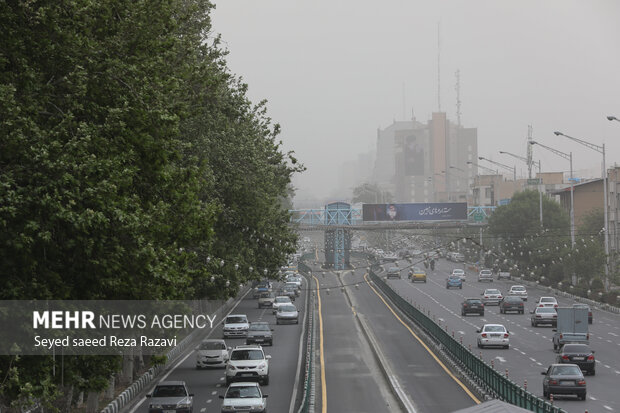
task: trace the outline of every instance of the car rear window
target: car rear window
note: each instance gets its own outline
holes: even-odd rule
[[[202,342],[200,346],[200,350],[222,350],[227,348],[224,344],[225,343],[215,342]]]
[[[572,366],[566,365],[568,366],[555,366],[552,370],[552,374],[562,376],[562,375],[566,376],[571,375],[582,375],[580,368],[576,366]]]
[[[481,300],[479,299],[470,299],[466,300],[466,302],[474,304],[480,304],[481,302]]]
[[[153,392],[152,397],[183,397],[187,395],[185,387],[181,385],[165,385],[161,386],[157,386]]]
[[[502,326],[486,326],[484,330],[484,331],[489,332],[504,332],[506,331],[504,327]]]
[[[556,311],[554,308],[540,307],[535,310],[540,313],[556,313]]]
[[[563,347],[563,352],[570,353],[586,353],[591,351],[587,345],[575,344],[565,344]]]
[[[283,305],[282,307],[281,305],[279,310],[282,312],[292,312],[296,311],[296,308],[294,306],[290,305]]]
[[[246,350],[234,350],[231,355],[231,360],[262,360],[264,357],[262,351],[257,349],[250,349]]]

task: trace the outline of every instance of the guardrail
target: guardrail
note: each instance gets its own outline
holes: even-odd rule
[[[309,302],[307,306],[308,325],[307,323],[308,332],[306,348],[305,365],[305,374],[303,388],[303,397],[297,413],[309,413],[313,412],[312,403],[313,384],[314,362],[314,310],[314,294],[310,293],[308,297]],[[309,286],[312,281],[311,277],[307,277]],[[303,271],[307,274],[310,272]],[[308,268],[305,264],[304,267]]]
[[[521,387],[499,372],[455,339],[425,314],[403,298],[397,293],[371,269],[369,273],[371,279],[396,306],[408,317],[428,334],[432,339],[436,341],[447,354],[460,366],[465,369],[484,390],[494,397],[509,403],[537,413],[567,413],[563,409],[556,407]]]

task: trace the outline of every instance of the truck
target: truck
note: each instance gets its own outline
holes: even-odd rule
[[[559,351],[564,344],[569,343],[576,343],[589,344],[588,319],[588,310],[584,308],[564,307],[560,307],[556,309],[557,311],[557,327],[553,329],[554,333],[552,339],[554,351]]]

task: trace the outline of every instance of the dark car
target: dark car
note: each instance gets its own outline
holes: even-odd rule
[[[499,305],[500,313],[504,314],[510,311],[514,311],[520,314],[524,314],[524,305],[523,301],[521,297],[509,296],[505,296]]]
[[[593,316],[592,312],[590,308],[587,304],[579,303],[575,304],[573,304],[572,308],[586,308],[588,311],[588,323],[591,324],[593,323]]]
[[[481,299],[477,298],[467,298],[462,302],[461,307],[461,315],[464,316],[471,313],[478,314],[484,317],[484,305]]]
[[[264,345],[268,344],[273,347],[273,335],[272,330],[267,322],[251,322],[248,331],[246,341],[246,345],[253,344],[259,344]]]
[[[563,346],[557,357],[557,363],[569,363],[578,365],[583,372],[591,375],[595,375],[595,360],[594,353],[587,344],[568,343]]]
[[[551,394],[558,395],[574,394],[581,400],[586,400],[586,382],[581,370],[577,364],[552,364],[547,370],[540,373],[545,376],[543,380],[543,396],[549,399]]]

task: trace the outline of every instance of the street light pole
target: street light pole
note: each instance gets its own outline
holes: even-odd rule
[[[574,212],[574,183],[573,174],[572,151],[568,154],[542,144],[536,141],[528,141],[532,145],[536,144],[556,154],[557,155],[569,160],[570,166],[570,170],[571,196],[570,200],[571,204],[570,211],[570,217],[571,243],[571,247],[574,248],[575,246],[575,235]]]
[[[495,161],[493,161],[484,157],[480,157],[477,159],[481,160],[485,160],[488,162],[495,164],[504,168],[512,172],[513,172],[513,177],[515,184],[516,182],[516,165],[512,167],[505,165]]]
[[[563,136],[578,143],[602,154],[603,158],[603,180],[604,202],[604,227],[605,233],[604,237],[605,245],[605,253],[606,257],[605,268],[606,283],[605,288],[608,289],[609,277],[609,244],[608,211],[608,188],[605,149],[605,144],[598,145],[570,136],[558,131],[553,132],[557,136]],[[614,119],[607,119],[612,120],[617,119],[612,116],[610,117]]]

